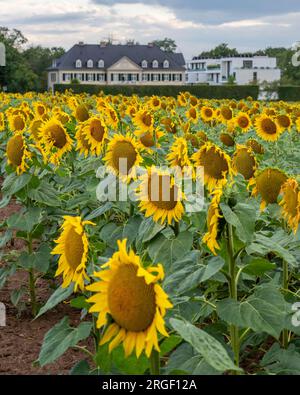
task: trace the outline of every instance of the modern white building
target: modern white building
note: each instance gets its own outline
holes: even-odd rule
[[[53,89],[54,84],[70,84],[74,79],[85,85],[106,85],[121,84],[152,85],[181,85],[185,84],[185,59],[181,53],[171,53],[163,51],[157,46],[152,43],[145,45],[134,44],[129,42],[125,45],[114,45],[103,42],[94,45],[81,43],[75,45],[60,58],[55,60],[50,68],[47,69],[48,73],[48,88]]]
[[[235,83],[239,85],[246,85],[252,83],[272,82],[280,80],[281,76],[281,71],[277,66],[277,60],[275,57],[261,56],[255,56],[241,55],[236,57],[214,58],[209,58],[195,57],[187,63],[186,82],[189,84],[199,84],[207,83],[211,85],[218,85],[227,83],[229,79],[234,79]]]

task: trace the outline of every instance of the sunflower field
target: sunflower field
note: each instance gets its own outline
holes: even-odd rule
[[[78,314],[76,324],[66,315],[44,333],[38,356],[30,362],[44,368],[76,349],[79,353],[70,374],[126,374],[265,375],[300,374],[300,234],[298,230],[300,217],[300,103],[260,102],[249,97],[244,100],[204,100],[183,92],[177,98],[74,94],[67,92],[54,94],[0,94],[0,210],[7,210],[13,205],[18,207],[0,220],[0,288],[4,289],[20,272],[26,280],[19,288],[17,280],[9,296],[20,323],[24,314],[30,314],[32,325],[62,305]],[[197,185],[202,185],[201,205],[191,202],[190,195]],[[38,292],[41,281],[46,282],[49,291],[46,299]],[[190,191],[178,181],[178,171],[189,181]]]

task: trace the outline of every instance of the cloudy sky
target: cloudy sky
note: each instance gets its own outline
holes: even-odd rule
[[[300,1],[295,0],[173,0],[49,0],[45,2],[29,0],[0,0],[0,25],[20,29],[32,44],[39,44],[47,46],[62,46],[67,49],[79,40],[89,43],[96,43],[112,35],[117,41],[124,42],[128,39],[134,39],[141,43],[147,43],[156,38],[171,37],[175,39],[179,48],[187,58],[209,49],[221,42],[227,42],[230,46],[235,47],[242,51],[249,51],[264,48],[268,46],[291,46],[294,42],[299,41]]]

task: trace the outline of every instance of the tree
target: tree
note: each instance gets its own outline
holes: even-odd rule
[[[216,58],[225,57],[236,56],[239,54],[236,48],[229,48],[227,43],[221,43],[213,49],[209,51],[204,51],[198,55],[200,56],[198,57],[205,57],[210,58],[208,57]]]
[[[175,53],[177,48],[177,44],[176,44],[175,40],[174,40],[170,38],[165,38],[162,40],[154,40],[153,43],[164,51],[166,52]]]

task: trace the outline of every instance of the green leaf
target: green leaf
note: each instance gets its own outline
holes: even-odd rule
[[[8,230],[3,234],[1,236],[0,244],[0,248],[6,247],[5,246],[11,239],[13,235],[13,231],[10,229]]]
[[[91,370],[91,369],[87,361],[85,360],[80,360],[70,371],[70,375],[80,375],[85,376],[90,374]]]
[[[91,212],[85,219],[86,220],[90,220],[90,221],[101,216],[108,211],[113,207],[113,203],[111,202],[106,202],[105,204]]]
[[[276,264],[272,263],[269,261],[263,258],[252,258],[248,264],[243,268],[243,272],[249,274],[249,275],[260,276],[264,275],[266,272],[274,270],[276,268]]]
[[[261,366],[266,370],[268,374],[285,375],[300,375],[300,353],[296,351],[295,345],[290,345],[286,350],[280,348],[279,344],[274,344],[270,349],[264,356],[261,362]]]
[[[7,176],[3,183],[2,189],[3,195],[8,196],[6,195],[11,196],[15,194],[22,189],[30,182],[31,176],[30,174],[26,173],[22,174],[18,176],[17,174],[13,173],[12,173],[8,176]]]
[[[86,339],[89,335],[92,327],[92,323],[88,322],[82,322],[77,328],[73,328],[69,326],[69,319],[65,317],[50,330],[47,333],[44,338],[38,361],[41,367],[53,362],[66,352],[70,347],[74,347],[79,341]]]
[[[170,321],[171,326],[177,331],[184,340],[193,346],[195,350],[199,353],[208,364],[218,371],[223,372],[230,370],[241,370],[235,366],[222,344],[209,334],[193,325],[188,322],[183,321],[176,319],[171,318]]]
[[[10,216],[7,220],[7,224],[9,228],[14,229],[15,229],[29,233],[33,230],[33,228],[41,222],[42,216],[42,209],[37,207],[30,207],[25,211],[23,210]]]
[[[162,263],[166,267],[171,267],[172,263],[181,258],[191,249],[193,242],[193,236],[191,232],[186,231],[179,234],[176,238],[172,239],[167,239],[164,235],[160,235],[158,238],[151,242],[148,248],[148,252],[150,257],[154,263]]]
[[[250,243],[253,238],[255,228],[256,212],[256,208],[245,203],[239,203],[234,207],[234,211],[227,205],[225,203],[221,203],[220,206],[224,217],[227,222],[236,228],[236,233],[239,239],[246,244]]]
[[[48,206],[55,207],[61,207],[62,203],[60,199],[58,197],[58,193],[56,189],[49,183],[47,181],[43,180],[40,185],[37,189],[32,189],[28,190],[28,197],[33,200],[39,203],[41,203]]]
[[[171,335],[163,341],[160,345],[160,355],[163,356],[171,352],[177,345],[181,343],[181,337],[180,337],[176,335]]]
[[[139,237],[137,238],[143,243],[144,243],[148,242],[154,238],[159,232],[165,228],[165,226],[155,222],[153,220],[150,216],[149,218],[144,218],[140,225],[138,232]]]
[[[90,306],[90,304],[86,302],[86,297],[84,296],[78,296],[70,301],[70,305],[75,308],[81,309],[85,309],[88,310]]]
[[[279,291],[276,287],[270,284],[264,284],[264,285],[257,287],[253,295],[252,295],[242,302],[238,302],[231,299],[226,299],[217,303],[217,312],[220,318],[228,323],[236,325],[242,328],[250,328],[256,332],[265,332],[278,339],[282,330],[285,326],[286,317],[289,311],[288,305]]]
[[[124,239],[126,238],[128,242],[128,246],[129,246],[133,243],[136,238],[138,234],[139,227],[141,222],[141,217],[139,216],[134,216],[130,218],[129,219],[125,225],[124,225],[122,238]]]
[[[124,229],[120,226],[115,225],[117,224],[111,222],[107,224],[101,229],[100,234],[100,239],[104,241],[108,246],[115,250],[117,248],[117,244],[116,241],[122,238],[123,230]]]
[[[130,375],[140,375],[144,374],[149,367],[149,360],[143,353],[138,359],[134,353],[130,355],[127,359],[124,354],[123,346],[118,346],[112,353],[112,360],[117,369],[123,373]]]
[[[40,310],[38,314],[35,319],[36,319],[45,313],[53,308],[60,303],[68,298],[73,292],[74,284],[69,284],[71,285],[67,288],[62,288],[60,287],[56,289],[56,290],[50,297],[46,303]]]
[[[18,306],[19,303],[22,297],[26,292],[27,291],[26,287],[22,286],[18,289],[14,289],[11,294],[11,301],[12,303],[15,307]]]
[[[45,243],[42,243],[40,246],[38,251],[31,254],[25,251],[20,254],[18,262],[19,266],[27,270],[32,269],[34,269],[41,273],[46,273],[48,270],[50,264],[51,254],[51,250],[49,246]]]

